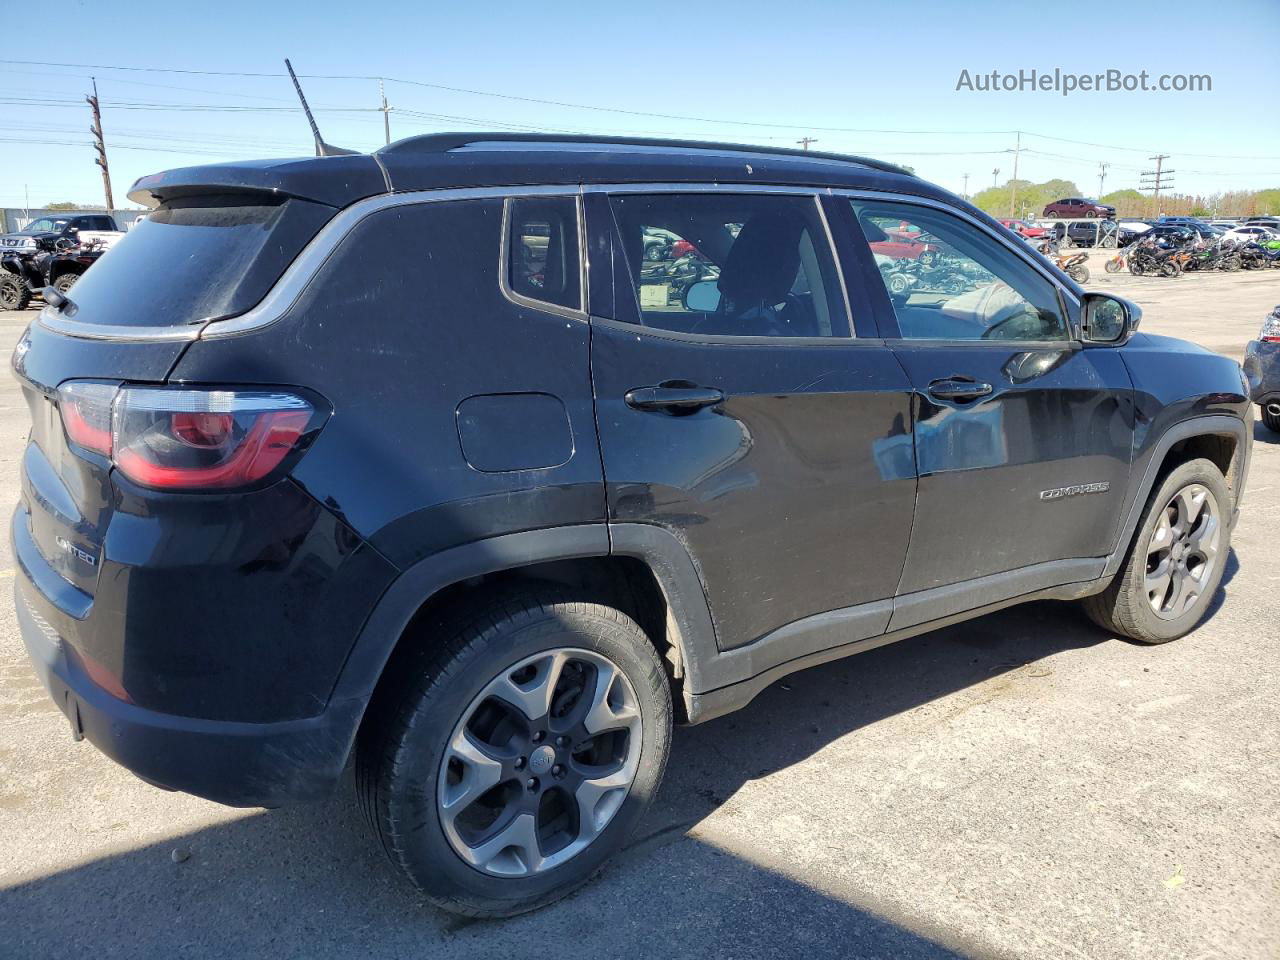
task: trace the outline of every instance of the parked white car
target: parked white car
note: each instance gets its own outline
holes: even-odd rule
[[[1273,239],[1277,236],[1276,231],[1257,225],[1246,225],[1229,229],[1222,239],[1243,242],[1251,240],[1259,241]]]

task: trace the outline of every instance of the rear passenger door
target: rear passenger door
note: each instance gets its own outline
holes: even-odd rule
[[[684,543],[700,571],[721,648],[740,647],[811,614],[861,605],[842,643],[883,632],[906,551],[915,491],[908,379],[875,333],[864,286],[849,290],[858,327],[854,329],[821,198],[807,191],[727,191],[635,189],[588,192],[587,205],[591,256],[592,366],[609,520],[663,527]],[[695,248],[696,258],[645,258],[644,239],[665,230]]]
[[[1027,252],[970,219],[940,206],[866,196],[846,200],[872,245],[881,232],[908,219],[933,239],[939,255],[927,271],[907,260],[880,271],[886,282],[877,292],[882,326],[916,393],[915,446],[920,478],[913,534],[902,580],[894,628],[911,625],[911,594],[1003,574],[1003,580],[983,585],[982,602],[1088,577],[1112,547],[1128,476],[1133,438],[1132,385],[1118,350],[1082,344],[1067,306],[1067,297]]]

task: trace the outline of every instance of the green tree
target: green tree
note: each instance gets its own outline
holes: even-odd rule
[[[1020,178],[1017,182],[1011,180],[1002,185],[984,190],[974,196],[971,201],[981,209],[997,217],[1008,217],[1012,208],[1014,217],[1039,216],[1045,205],[1055,200],[1081,194],[1074,181],[1054,179],[1038,184]],[[1014,189],[1016,183],[1016,196]]]
[[[66,201],[46,204],[45,209],[52,211],[69,211],[81,209],[81,205],[73,202]]]
[[[1269,215],[1280,214],[1280,188],[1271,188],[1256,192],[1253,198],[1257,215]]]

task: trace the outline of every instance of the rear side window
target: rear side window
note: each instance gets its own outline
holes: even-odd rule
[[[577,200],[572,197],[513,198],[506,201],[506,291],[519,299],[538,302],[579,312],[583,310]]]
[[[77,283],[72,299],[77,307],[73,320],[90,324],[134,326],[178,326],[239,314],[258,303],[298,253],[335,211],[331,207],[295,199],[263,205],[259,200],[225,196],[195,198],[167,203],[137,222]]]

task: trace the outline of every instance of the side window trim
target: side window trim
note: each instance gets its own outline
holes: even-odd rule
[[[883,346],[883,339],[858,336],[839,245],[836,241],[824,197],[831,195],[828,188],[798,186],[770,187],[738,184],[716,185],[695,183],[687,184],[633,183],[586,185],[583,191],[588,198],[602,197],[605,203],[591,211],[590,229],[607,232],[613,253],[612,289],[614,306],[612,317],[595,317],[593,322],[602,322],[632,330],[637,334],[697,343],[720,343],[744,346],[797,346],[866,344]],[[626,258],[619,255],[621,247],[621,228],[608,201],[610,196],[632,194],[660,194],[733,195],[762,193],[810,199],[814,203],[822,228],[845,316],[848,332],[837,336],[809,337],[777,337],[692,333],[647,326],[642,323],[637,291]],[[625,294],[618,288],[622,286],[628,288]]]
[[[588,263],[583,199],[581,190],[568,189],[561,193],[527,193],[514,192],[504,195],[500,233],[498,278],[500,290],[505,298],[514,304],[580,321],[587,321],[589,313],[588,286]],[[510,243],[510,220],[513,203],[523,199],[554,199],[558,197],[573,199],[575,205],[578,254],[579,292],[579,305],[577,309],[527,296],[511,289],[509,267]]]

